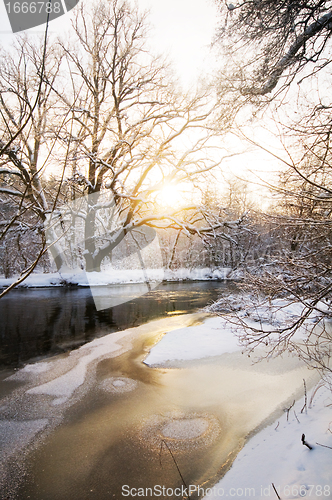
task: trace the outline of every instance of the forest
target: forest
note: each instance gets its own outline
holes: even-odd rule
[[[250,347],[263,343],[275,332],[278,340],[271,344],[271,352],[279,352],[290,347],[297,331],[314,314],[314,328],[308,330],[306,348],[297,354],[310,364],[328,371],[331,348],[328,324],[331,314],[332,277],[331,273],[332,215],[330,62],[331,56],[332,3],[328,1],[245,0],[235,4],[218,1],[221,20],[212,45],[219,55],[218,69],[211,78],[202,79],[194,90],[183,91],[165,58],[148,49],[148,16],[129,3],[118,0],[108,0],[88,6],[82,3],[75,8],[70,35],[55,37],[46,30],[43,37],[25,34],[17,37],[14,45],[0,51],[0,214],[0,275],[13,281],[0,293],[0,299],[34,272],[47,273],[77,267],[89,272],[102,272],[104,265],[144,247],[157,236],[162,254],[162,264],[165,269],[228,268],[228,279],[236,279],[252,301],[251,308],[280,299],[302,303],[302,312],[287,324],[267,332],[260,325],[248,328],[231,304],[222,304],[234,322],[246,327],[245,343]],[[265,172],[258,178],[229,172],[230,160],[244,154],[243,148],[266,153],[273,161],[274,176]],[[265,122],[276,140],[271,147],[251,132]],[[238,149],[230,146],[229,136],[237,137]],[[269,203],[262,203],[258,191],[265,191]],[[178,199],[171,197],[178,190]]]

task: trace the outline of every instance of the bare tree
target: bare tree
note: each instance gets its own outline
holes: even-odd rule
[[[323,374],[331,371],[330,363],[332,339],[331,330],[329,325],[331,317],[332,283],[331,250],[332,246],[331,159],[329,140],[324,133],[319,139],[316,131],[310,134],[306,130],[301,138],[297,129],[297,144],[293,151],[286,149],[283,157],[277,157],[286,167],[281,176],[279,185],[271,186],[277,202],[273,210],[260,216],[261,221],[260,228],[256,226],[268,251],[264,256],[259,254],[247,265],[242,266],[242,287],[246,297],[242,302],[232,301],[227,305],[225,299],[216,305],[215,311],[226,311],[228,319],[241,329],[237,332],[243,344],[250,350],[259,347],[263,347],[267,356],[276,355],[288,350],[293,352],[311,366],[321,370]]]
[[[62,99],[64,110],[72,115],[71,124],[62,135],[63,143],[71,145],[69,158],[72,166],[71,184],[79,185],[88,196],[86,205],[75,211],[74,216],[84,221],[83,250],[86,271],[100,270],[101,264],[121,242],[128,233],[137,233],[141,227],[159,228],[173,228],[191,234],[212,234],[214,228],[224,228],[224,220],[217,221],[213,224],[202,225],[203,218],[195,206],[176,208],[161,213],[155,196],[167,182],[171,185],[183,182],[191,182],[220,164],[225,154],[215,140],[219,132],[213,125],[213,116],[215,104],[212,91],[208,89],[197,95],[183,96],[172,82],[162,59],[154,58],[146,49],[146,22],[144,16],[124,2],[115,1],[102,3],[87,11],[83,5],[78,10],[73,25],[74,33],[70,44],[65,41],[59,42],[67,60],[72,88],[65,95],[57,91],[54,85],[47,82]],[[113,203],[119,216],[116,224],[107,226],[107,215],[102,215],[105,208],[113,207]]]
[[[73,260],[83,257],[86,271],[100,270],[103,263],[129,234],[139,243],[140,234],[149,239],[154,229],[170,228],[188,234],[214,237],[216,231],[228,233],[231,225],[238,228],[242,221],[236,217],[233,222],[227,217],[208,219],[195,202],[186,207],[177,207],[161,212],[156,196],[163,186],[202,179],[202,175],[219,166],[226,154],[220,146],[219,133],[215,126],[215,101],[213,91],[208,88],[195,95],[181,95],[162,58],[154,58],[146,48],[146,18],[126,3],[114,0],[86,9],[83,5],[77,10],[70,39],[63,39],[53,44],[46,54],[28,39],[21,39],[16,55],[4,54],[1,62],[3,69],[1,82],[3,145],[2,183],[0,193],[4,203],[9,203],[12,211],[10,220],[6,222],[3,236],[15,227],[19,218],[34,231],[40,231],[43,254],[49,244],[59,271],[68,264],[63,240],[77,250]],[[51,193],[47,179],[51,172],[57,179]],[[29,126],[19,126],[29,109]],[[8,149],[5,144],[14,137],[16,141]],[[40,60],[44,61],[42,74],[40,70]],[[60,206],[67,200],[66,209]],[[47,226],[47,240],[45,234],[45,221]],[[33,218],[29,223],[27,213]]]
[[[258,346],[265,347],[267,355],[276,354],[290,348],[312,366],[330,371],[331,337],[328,324],[331,316],[332,281],[331,264],[331,163],[330,146],[331,124],[331,103],[327,90],[330,83],[329,73],[332,19],[332,2],[307,2],[246,0],[237,4],[219,3],[225,14],[225,23],[217,35],[228,56],[227,67],[221,72],[221,89],[227,88],[238,109],[250,101],[253,116],[262,105],[279,127],[279,139],[284,148],[284,153],[279,154],[251,138],[245,137],[250,143],[269,152],[282,167],[279,184],[269,184],[277,204],[268,214],[261,214],[261,231],[268,250],[265,257],[256,259],[251,266],[243,267],[244,288],[251,300],[244,303],[245,313],[239,312],[238,304],[230,305],[228,309],[234,309],[228,318],[242,328],[239,334],[244,344],[251,348]],[[224,301],[219,308],[227,309]],[[292,100],[297,107],[294,111]]]
[[[54,49],[46,50],[45,41],[34,40],[23,37],[18,39],[16,46],[7,51],[2,51],[0,63],[1,67],[0,88],[1,137],[0,199],[3,210],[0,238],[3,243],[14,232],[17,236],[17,242],[23,234],[25,239],[30,237],[30,252],[20,246],[17,249],[15,271],[31,271],[38,263],[38,254],[43,255],[46,244],[44,226],[47,212],[51,212],[55,204],[47,190],[47,182],[43,179],[46,168],[50,166],[52,155],[59,130],[63,124],[56,116],[56,101],[49,85],[44,82],[46,77],[54,81],[60,69],[61,59]],[[61,264],[56,255],[56,262],[59,268]],[[21,260],[21,270],[16,267]]]

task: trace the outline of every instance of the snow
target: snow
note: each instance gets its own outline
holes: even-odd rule
[[[173,270],[165,270],[165,280],[169,281],[190,280],[202,280],[202,281],[211,279],[216,280],[222,280],[227,279],[228,275],[231,270],[230,268],[218,268],[214,269],[206,268],[197,268],[193,269],[183,268]]]
[[[86,273],[83,271],[79,271],[55,273],[32,273],[18,286],[23,287],[49,287],[70,285],[74,285],[83,287],[106,286],[112,284],[137,283],[146,282],[146,275],[149,281],[161,282],[163,278],[163,269],[147,269],[144,274],[141,269],[131,270],[121,270],[114,269],[106,271]],[[8,286],[18,278],[0,278],[0,287],[4,287]]]
[[[221,480],[207,494],[204,498],[223,498],[227,496],[238,498],[249,496],[258,500],[267,498],[276,499],[277,497],[271,484],[274,484],[281,499],[318,498],[332,498],[332,433],[332,415],[331,410],[332,400],[330,388],[325,385],[314,394],[312,405],[307,409],[307,413],[301,413],[304,403],[303,399],[299,400],[289,413],[289,420],[286,414],[251,438],[237,456],[231,468]],[[303,445],[301,439],[302,434],[305,434],[305,440],[313,447],[312,451]]]
[[[60,376],[55,378],[48,382],[32,388],[27,391],[28,394],[46,394],[55,397],[52,404],[57,405],[66,402],[81,385],[85,382],[87,374],[87,369],[91,362],[107,354],[113,353],[121,349],[122,345],[118,342],[127,334],[119,333],[106,336],[100,339],[97,339],[81,347],[77,352],[73,351],[68,357],[76,357],[79,351],[80,357],[74,367],[70,369]]]
[[[324,301],[319,301],[311,310],[311,306],[304,301],[300,302],[296,297],[290,296],[285,298],[272,300],[254,297],[248,294],[224,296],[212,305],[205,309],[212,313],[219,314],[225,318],[229,317],[232,322],[234,332],[243,346],[252,348],[260,344],[261,345],[259,332],[269,334],[264,340],[267,346],[267,353],[273,346],[277,347],[277,353],[283,350],[286,344],[281,342],[287,338],[287,346],[288,350],[294,349],[296,345],[305,345],[308,340],[313,344],[317,341],[321,332],[325,332],[324,337],[327,342],[331,335],[331,321],[328,319],[330,315],[330,304]],[[293,328],[302,315],[307,315],[302,324],[298,327]]]
[[[188,360],[199,359],[219,355],[236,351],[241,349],[237,340],[228,323],[223,319],[219,317],[214,317],[206,320],[203,324],[171,331],[166,334],[157,345],[153,347],[144,362],[150,366],[165,365],[165,363],[176,360]]]
[[[97,272],[91,272],[87,273],[79,270],[70,272],[52,273],[32,273],[18,286],[23,287],[48,287],[70,285],[75,285],[84,287],[105,286],[112,284],[141,283],[148,281],[157,284],[164,280],[170,281],[195,280],[226,279],[230,269],[226,268],[212,269],[208,268],[194,269],[181,268],[176,270],[165,270],[161,268],[151,269],[118,269],[112,268]],[[6,287],[13,283],[19,276],[9,278],[0,277],[0,287]]]

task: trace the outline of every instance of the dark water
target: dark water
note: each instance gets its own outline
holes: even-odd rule
[[[22,289],[14,290],[0,300],[0,368],[20,366],[27,361],[68,351],[105,334],[139,325],[151,320],[168,315],[192,312],[207,305],[218,298],[221,294],[229,292],[232,287],[229,283],[207,281],[203,282],[162,283],[156,289],[143,296],[106,310],[97,311],[89,288],[71,289],[56,288],[44,289]],[[115,285],[121,295],[135,296],[135,285]]]

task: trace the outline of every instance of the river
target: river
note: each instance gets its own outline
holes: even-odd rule
[[[78,342],[83,343],[95,336],[95,341],[72,351],[73,338],[60,340],[68,343],[62,353],[33,364],[15,372],[1,382],[0,417],[0,433],[4,458],[0,466],[0,489],[5,500],[99,500],[131,498],[143,487],[146,498],[183,498],[174,491],[180,492],[184,481],[188,485],[211,486],[225,473],[249,435],[277,417],[286,418],[282,410],[303,393],[302,379],[306,377],[308,388],[316,379],[296,358],[288,356],[253,365],[250,359],[239,351],[187,362],[177,362],[168,367],[149,368],[143,362],[150,349],[167,332],[203,322],[207,317],[203,312],[187,313],[201,307],[221,293],[229,293],[230,289],[224,283],[187,283],[165,285],[147,297],[125,304],[132,315],[123,311],[115,316],[113,312],[93,313],[93,324],[87,336],[82,325]],[[60,296],[72,297],[65,317],[76,308],[87,308],[82,299],[86,290],[55,291]],[[54,291],[41,291],[23,292],[26,304],[46,300]],[[136,309],[137,301],[147,302],[144,314]],[[158,496],[159,486],[169,489],[165,495]],[[109,327],[108,320],[115,332],[103,337]],[[126,495],[131,487],[133,495]],[[163,445],[165,441],[172,453]],[[200,496],[194,493],[192,499]],[[61,345],[59,339],[54,344]]]
[[[141,297],[132,299],[136,294],[139,285],[113,285],[112,292],[125,297],[128,302],[102,311],[97,311],[89,288],[41,288],[17,289],[12,291],[0,300],[0,367],[18,367],[30,360],[66,352],[105,334],[136,326],[161,317],[193,312],[217,299],[221,295],[235,289],[233,284],[215,281],[198,281],[196,282],[167,282],[160,284],[157,288]],[[108,295],[109,287],[100,287],[100,291]]]

